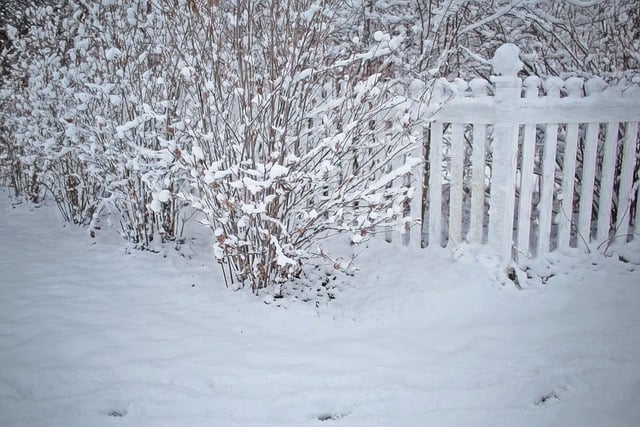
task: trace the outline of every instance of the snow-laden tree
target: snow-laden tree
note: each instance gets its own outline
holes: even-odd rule
[[[629,79],[638,73],[640,65],[640,13],[634,0],[592,1],[570,0],[406,0],[390,2],[367,0],[354,0],[345,3],[342,11],[349,16],[343,30],[356,35],[362,40],[369,41],[376,30],[404,35],[405,43],[402,54],[404,70],[418,74],[428,72],[449,78],[479,75],[486,77],[491,71],[487,60],[502,43],[515,43],[525,54],[525,73],[543,76],[569,73],[589,77],[598,75],[615,81]]]
[[[544,0],[516,2],[508,1],[496,2],[495,7],[489,15],[480,2],[474,7],[468,7],[467,20],[459,33],[460,43],[468,58],[472,58],[474,53],[489,57],[487,53],[495,50],[500,44],[508,42],[517,44],[525,54],[524,60],[526,73],[540,76],[555,75],[577,75],[587,77],[600,76],[612,81],[629,80],[638,73],[640,67],[639,42],[640,14],[634,1],[624,0],[586,2],[569,0],[559,1]]]

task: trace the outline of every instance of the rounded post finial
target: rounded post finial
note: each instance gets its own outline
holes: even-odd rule
[[[564,86],[568,93],[568,97],[575,97],[573,98],[581,97],[583,92],[584,82],[582,78],[576,77],[570,77],[564,82]]]
[[[488,96],[490,85],[488,81],[482,78],[477,77],[468,82],[474,96],[479,97]]]
[[[544,83],[544,87],[547,94],[547,96],[554,97],[560,97],[560,92],[565,82],[559,77],[551,76],[553,77],[548,77]]]
[[[600,77],[594,77],[585,82],[585,87],[587,95],[593,95],[601,93],[607,87],[607,83]]]
[[[516,77],[518,72],[522,70],[523,64],[519,57],[520,50],[516,45],[509,43],[502,45],[497,49],[491,62],[492,67],[495,74],[507,77]]]

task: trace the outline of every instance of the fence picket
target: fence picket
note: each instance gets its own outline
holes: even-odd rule
[[[558,249],[565,249],[569,248],[571,243],[571,235],[573,215],[573,208],[577,153],[579,127],[579,123],[567,123],[565,143],[563,155],[562,180],[558,225]],[[571,77],[565,83],[565,88],[567,89],[569,98],[582,98],[583,80],[576,77]]]
[[[542,163],[541,188],[540,199],[538,205],[538,219],[539,223],[538,232],[537,256],[542,256],[548,253],[550,249],[551,226],[553,214],[553,202],[555,183],[555,168],[558,128],[558,123],[547,123],[545,130],[545,138]],[[560,90],[564,82],[559,78],[555,77],[551,77],[546,80],[545,85],[548,98],[560,98]]]
[[[433,122],[431,125],[430,151],[429,158],[430,164],[429,187],[429,245],[442,246],[442,224],[441,220],[442,208],[442,160],[443,126],[442,122]]]
[[[555,166],[558,130],[558,123],[553,124],[547,124],[545,128],[545,138],[542,165],[540,199],[538,205],[538,233],[537,256],[542,256],[548,253],[550,249],[551,228],[553,215],[553,204],[555,181]]]
[[[519,192],[518,226],[517,237],[518,261],[522,262],[531,256],[529,249],[530,243],[530,229],[531,219],[532,199],[534,188],[534,175],[536,128],[536,124],[528,124],[524,126],[524,132],[522,150],[522,161],[520,174],[521,178]],[[536,76],[530,76],[524,81],[525,91],[525,97],[529,99],[538,98],[538,87],[541,80]]]
[[[584,149],[583,167],[581,181],[580,201],[578,219],[578,237],[585,249],[590,250],[589,246],[591,233],[591,225],[595,178],[597,157],[599,123],[588,123],[587,125]]]
[[[450,190],[449,213],[449,244],[457,244],[461,243],[462,229],[463,182],[464,162],[464,126],[461,122],[452,124],[451,143],[451,179]]]
[[[626,240],[629,235],[629,220],[631,212],[631,204],[633,196],[632,192],[634,171],[636,160],[636,144],[638,133],[638,121],[627,123],[625,134],[623,150],[623,157],[620,177],[621,177],[618,202],[617,234]],[[636,220],[636,230],[638,230],[638,223]]]
[[[485,166],[486,154],[485,156],[486,131],[487,125],[480,123],[473,123],[472,140],[471,169],[471,198],[470,221],[470,228],[467,238],[469,242],[481,244],[483,241],[483,227],[485,207]],[[488,96],[489,81],[481,78],[475,78],[470,83],[474,98],[483,98]]]
[[[640,234],[640,186],[637,186],[636,197],[635,213],[634,226],[634,231],[635,235]]]
[[[482,124],[474,124],[472,138],[473,138],[472,147],[472,184],[470,222],[470,228],[468,236],[468,240],[473,243],[482,243],[483,239],[483,227],[485,204],[485,152],[486,130],[486,125]]]
[[[606,126],[606,133],[604,147],[603,161],[600,185],[600,192],[598,202],[598,206],[596,240],[599,245],[609,237],[610,232],[613,188],[616,162],[617,146],[617,142],[619,123],[609,122]]]

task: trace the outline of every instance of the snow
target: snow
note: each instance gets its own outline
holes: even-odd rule
[[[111,95],[110,94],[109,99],[112,105],[117,106],[121,105],[122,103],[122,97],[118,95]]]
[[[195,159],[198,160],[204,160],[205,156],[203,151],[199,146],[195,145],[192,148],[192,153]]]
[[[165,189],[162,189],[157,195],[157,199],[161,202],[165,203],[169,201],[171,198],[171,193],[169,190]]]
[[[381,31],[376,31],[373,36],[374,40],[378,42],[391,40],[390,39],[390,35],[385,33]]]
[[[491,61],[493,69],[496,75],[507,76],[514,76],[522,69],[523,65],[519,58],[520,49],[516,45],[509,43],[502,45],[497,49]]]
[[[115,47],[111,47],[105,51],[105,55],[107,60],[110,61],[119,58],[122,54],[122,53],[119,49]]]
[[[309,76],[311,76],[313,72],[313,68],[308,68],[296,73],[296,74],[293,79],[293,82],[296,83],[302,80],[309,78]]]
[[[162,205],[157,193],[154,193],[153,196],[151,203],[150,202],[148,206],[153,212],[160,213],[162,209]]]
[[[123,243],[107,230],[101,230],[93,240],[81,228],[62,226],[53,206],[11,205],[5,192],[0,192],[0,350],[0,425],[77,426],[321,426],[631,426],[640,425],[640,309],[640,244],[617,248],[617,256],[552,254],[530,267],[534,277],[518,291],[513,285],[500,286],[491,276],[492,263],[478,247],[421,250],[370,240],[369,252],[356,247],[358,272],[353,276],[336,276],[336,299],[305,303],[289,297],[281,299],[226,289],[211,256],[211,241],[194,240],[191,260],[169,248],[162,254],[122,251]]]
[[[287,175],[289,172],[289,168],[285,166],[277,164],[273,164],[269,171],[269,177],[274,180],[282,177]]]

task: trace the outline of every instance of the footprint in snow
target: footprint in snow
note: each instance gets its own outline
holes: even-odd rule
[[[338,420],[348,414],[336,414],[324,413],[319,415],[318,415],[317,419],[320,421]]]
[[[110,417],[114,417],[118,418],[123,417],[127,415],[127,411],[125,410],[111,410],[107,412],[107,415]]]
[[[535,403],[536,406],[541,406],[550,403],[550,402],[555,400],[559,400],[559,398],[557,394],[556,393],[552,391],[552,392],[546,394],[537,399]]]

